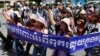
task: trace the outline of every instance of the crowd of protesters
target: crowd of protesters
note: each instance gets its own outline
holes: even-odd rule
[[[95,4],[93,6],[87,5],[82,6],[81,3],[77,3],[75,7],[70,3],[68,1],[67,4],[61,3],[60,2],[54,3],[53,2],[51,3],[47,2],[47,4],[45,4],[41,2],[39,6],[35,1],[34,1],[30,3],[26,1],[24,2],[19,1],[12,4],[8,4],[10,3],[4,4],[6,5],[2,12],[2,13],[6,20],[6,23],[10,23],[15,24],[18,26],[20,26],[28,29],[33,31],[40,32],[44,34],[51,34],[61,36],[66,36],[64,37],[69,38],[73,36],[77,36],[89,34],[93,33],[100,32],[100,7]],[[16,56],[22,56],[20,55],[27,56],[29,55],[29,51],[32,45],[34,46],[34,48],[32,56],[47,56],[49,50],[52,50],[50,56],[92,56],[91,53],[94,56],[100,56],[100,46],[98,47],[94,47],[83,50],[81,50],[72,54],[70,54],[66,52],[59,50],[52,49],[36,44],[26,42],[21,40],[15,39],[13,37],[9,31],[7,32],[8,34],[6,39],[0,31],[0,36],[2,39],[4,43],[4,52],[9,52],[9,50],[14,50],[15,53],[16,51]],[[24,50],[23,46],[26,45],[26,47]],[[92,49],[93,51],[93,52],[91,51]],[[93,49],[96,48],[98,49]]]

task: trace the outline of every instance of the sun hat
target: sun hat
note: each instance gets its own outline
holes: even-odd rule
[[[46,27],[47,27],[47,23],[45,19],[41,16],[38,16],[37,22],[38,21],[41,23]]]
[[[60,21],[63,22],[68,25],[68,30],[71,31],[73,30],[70,28],[70,26],[71,22],[69,18],[65,18]]]

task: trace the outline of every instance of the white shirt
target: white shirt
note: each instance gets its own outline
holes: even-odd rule
[[[88,31],[89,29],[88,33],[92,33],[91,32],[95,27],[97,25],[89,23],[87,26],[88,26]]]
[[[98,30],[99,33],[100,31],[100,23],[98,23],[97,22],[96,27]]]
[[[21,18],[21,16],[19,12],[17,11],[13,12],[20,18]]]
[[[8,16],[14,16],[14,13],[13,15],[14,11],[13,9],[10,9],[7,13]]]

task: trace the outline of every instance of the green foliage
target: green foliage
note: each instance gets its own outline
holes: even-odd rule
[[[33,1],[37,2],[33,5],[38,6],[38,2],[35,0],[29,0],[29,2],[31,5]]]
[[[0,8],[3,8],[4,6],[4,4],[2,3],[0,3]]]

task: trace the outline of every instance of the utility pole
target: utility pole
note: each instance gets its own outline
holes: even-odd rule
[[[4,1],[4,9],[5,7],[5,0]]]

